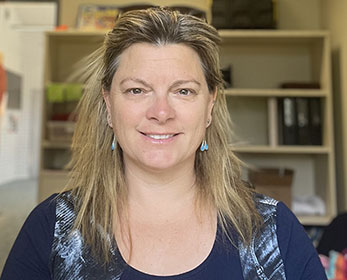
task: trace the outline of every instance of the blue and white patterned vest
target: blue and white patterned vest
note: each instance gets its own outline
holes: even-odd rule
[[[277,201],[271,198],[258,194],[255,199],[258,212],[260,213],[264,220],[264,225],[259,233],[252,238],[251,245],[246,247],[240,242],[239,245],[239,251],[240,259],[243,270],[243,275],[245,280],[251,279],[272,280],[286,280],[283,260],[282,259],[279,248],[276,231],[277,226],[276,223]]]
[[[53,246],[51,254],[51,272],[54,280],[90,280],[94,279],[119,280],[126,266],[126,264],[115,246],[111,246],[111,260],[109,265],[105,267],[98,263],[92,256],[88,247],[84,244],[83,239],[79,231],[75,230],[71,232],[76,216],[74,209],[74,205],[73,198],[70,192],[66,192],[56,198],[56,221],[54,235]],[[264,226],[259,234],[253,237],[251,245],[246,247],[240,241],[239,246],[239,253],[243,271],[244,280],[262,279],[260,280],[285,280],[284,264],[280,254],[276,232],[276,209],[277,201],[261,195],[255,197],[257,209],[264,219]]]

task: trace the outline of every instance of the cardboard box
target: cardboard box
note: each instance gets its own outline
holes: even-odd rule
[[[250,183],[254,186],[257,192],[264,194],[284,203],[291,209],[292,193],[292,183],[294,171],[289,169],[265,168],[261,168],[263,169],[250,170],[249,175],[249,179]]]

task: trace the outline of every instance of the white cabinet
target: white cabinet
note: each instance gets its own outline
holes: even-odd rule
[[[56,3],[22,3],[5,2],[0,4],[0,51],[4,57],[4,64],[8,80],[8,97],[5,112],[0,118],[0,184],[21,179],[37,178],[39,172],[40,126],[42,106],[41,97],[43,93],[44,53],[44,31],[54,29],[55,23]]]
[[[292,189],[293,196],[299,197],[315,195],[323,199],[326,207],[326,214],[321,216],[299,216],[300,221],[305,224],[327,224],[336,213],[335,175],[331,80],[329,33],[321,31],[281,31],[277,30],[267,31],[238,31],[220,30],[223,41],[221,52],[221,60],[223,69],[231,65],[232,73],[232,87],[225,90],[232,119],[234,137],[231,148],[251,167],[280,167],[293,169],[295,174]],[[322,145],[282,145],[279,139],[278,115],[277,100],[284,97],[305,98],[318,98],[321,106],[321,113]],[[288,82],[319,84],[320,88],[313,89],[297,88],[281,88],[282,84]]]
[[[68,171],[65,167],[71,157],[70,144],[71,146],[71,122],[52,121],[52,117],[61,110],[73,111],[76,102],[59,103],[49,102],[47,96],[47,89],[51,84],[72,83],[77,81],[69,79],[75,68],[76,63],[102,45],[104,34],[103,32],[54,31],[46,33],[46,51],[45,70],[44,85],[46,92],[43,96],[43,110],[42,125],[41,148],[41,166],[40,170],[38,199],[41,201],[53,193],[61,191],[68,181]]]

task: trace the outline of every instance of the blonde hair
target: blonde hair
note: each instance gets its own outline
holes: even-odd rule
[[[184,44],[195,50],[199,56],[210,93],[213,94],[217,89],[217,96],[212,115],[212,122],[206,132],[206,137],[209,147],[207,152],[196,151],[195,168],[199,197],[204,201],[212,204],[218,210],[218,221],[224,232],[231,238],[229,230],[231,225],[244,243],[248,244],[251,239],[254,227],[259,224],[260,218],[255,208],[252,196],[252,190],[245,186],[241,179],[240,162],[230,149],[229,143],[230,119],[223,90],[223,82],[219,66],[219,45],[221,40],[216,29],[201,19],[164,8],[151,8],[146,10],[130,11],[120,16],[116,21],[114,29],[107,34],[103,46],[88,58],[88,65],[84,76],[87,80],[84,94],[78,106],[78,119],[73,139],[72,149],[73,153],[70,165],[71,169],[71,179],[69,185],[74,186],[72,190],[77,202],[76,208],[77,216],[75,223],[75,228],[79,229],[86,243],[91,246],[93,253],[103,257],[104,261],[108,262],[110,245],[105,233],[113,237],[114,228],[120,220],[121,209],[126,209],[127,201],[127,188],[125,182],[122,150],[118,145],[115,151],[111,152],[111,144],[113,136],[113,130],[108,126],[106,105],[102,95],[102,89],[110,90],[113,77],[117,69],[120,56],[125,49],[135,43],[144,42],[156,45],[177,44]],[[118,217],[118,221],[114,221],[114,217]]]

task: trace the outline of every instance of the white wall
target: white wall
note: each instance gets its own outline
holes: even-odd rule
[[[44,30],[51,30],[55,22],[55,3],[0,3],[0,50],[4,56],[4,64],[6,70],[16,73],[22,77],[21,105],[19,109],[7,109],[1,118],[0,127],[0,184],[19,179],[25,179],[37,177],[39,169],[40,139],[40,135],[43,89],[43,77],[44,55],[45,44],[44,39]],[[15,119],[17,124],[16,129],[11,129],[13,128],[11,119]]]

